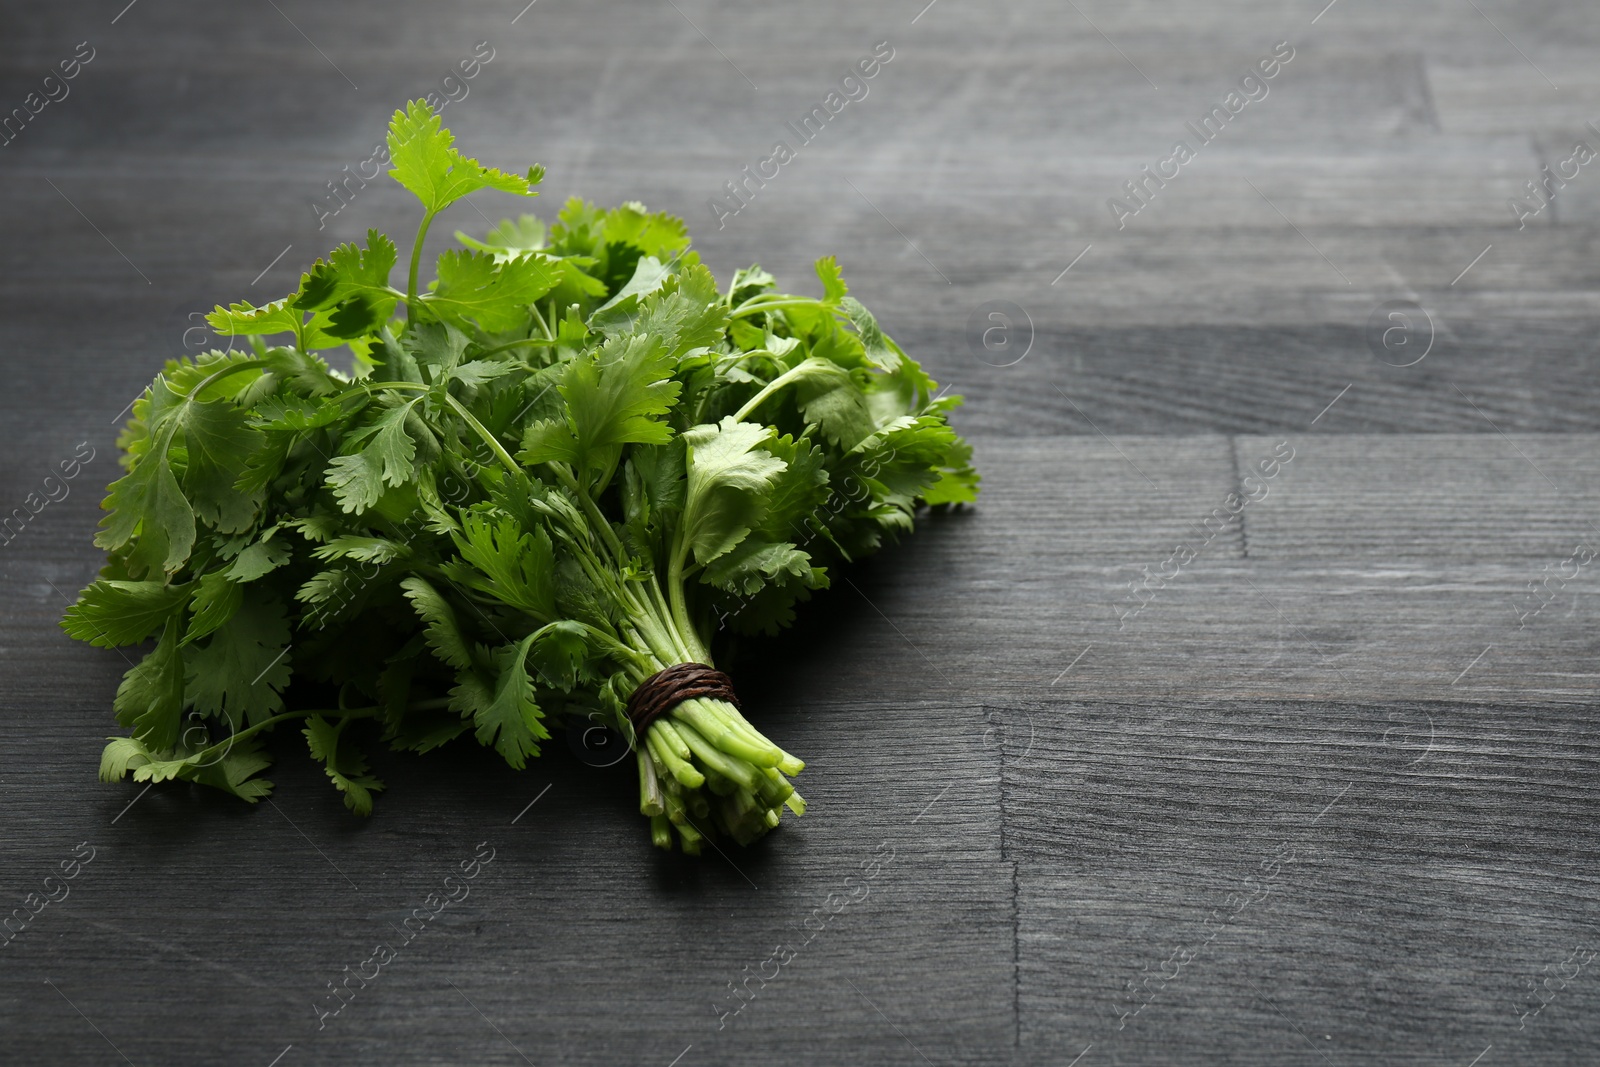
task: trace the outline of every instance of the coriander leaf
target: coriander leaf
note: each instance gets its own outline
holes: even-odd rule
[[[140,405],[136,404],[149,428],[149,439],[127,475],[110,485],[104,506],[110,513],[102,521],[96,544],[113,551],[126,547],[137,535],[138,543],[130,557],[141,572],[153,569],[173,574],[186,561],[195,542],[197,517],[225,533],[247,528],[259,507],[260,496],[236,489],[251,453],[262,441],[261,433],[248,425],[248,413],[230,399],[204,399],[176,392],[164,377],[158,376]],[[222,360],[185,369],[185,377],[206,376],[188,387],[193,391],[232,368],[233,361]],[[171,461],[175,445],[182,447],[184,458],[181,486]],[[242,379],[243,375],[229,373],[225,378]]]
[[[126,674],[117,691],[114,706],[118,720],[123,725],[132,729],[136,738],[159,750],[176,745],[185,694],[183,657],[180,648],[180,622],[174,617],[168,619],[157,647]]]
[[[236,730],[284,709],[280,694],[290,680],[289,627],[282,607],[275,600],[249,599],[203,644],[190,645],[183,650],[184,675],[188,693],[197,712],[227,721]]]
[[[876,366],[892,372],[901,367],[902,355],[893,342],[888,340],[879,327],[874,316],[854,297],[840,296],[838,303],[858,332],[867,357]]]
[[[972,502],[976,500],[980,478],[971,464],[971,445],[962,440],[952,441],[942,462],[938,481],[923,492],[923,500],[930,505]]]
[[[567,403],[566,425],[548,422],[534,423],[524,440],[520,461],[529,464],[554,460],[573,462],[587,470],[607,471],[614,466],[623,444],[665,444],[673,436],[670,425],[655,417],[669,413],[682,390],[682,384],[671,379],[671,361],[655,337],[633,336],[609,341],[588,358],[573,361],[566,370],[559,391]]]
[[[420,619],[426,624],[425,632],[428,645],[443,662],[458,669],[470,667],[473,662],[469,646],[461,631],[454,612],[449,603],[434,587],[421,577],[411,577],[400,583]]]
[[[603,330],[626,330],[630,333],[634,310],[642,297],[656,291],[672,275],[670,270],[653,256],[642,256],[638,261],[630,280],[591,316],[591,323]]]
[[[313,558],[320,560],[353,559],[362,562],[389,563],[410,554],[407,546],[388,539],[363,535],[343,534],[311,551]]]
[[[150,755],[144,745],[132,738],[117,737],[108,739],[108,743],[102,753],[98,776],[102,782],[111,782],[119,780],[138,767],[150,762]]]
[[[549,685],[557,689],[568,690],[574,688],[585,673],[583,669],[589,655],[588,631],[579,623],[568,620],[560,620],[541,628],[533,637],[529,656],[540,677]]]
[[[442,126],[441,119],[424,100],[410,101],[403,110],[397,110],[390,121],[388,139],[392,168],[388,173],[418,198],[428,215],[434,215],[458,199],[480,189],[490,188],[521,195],[538,195],[529,188],[542,180],[542,170],[532,168],[526,177],[504,173],[464,156],[455,148],[453,134]]]
[[[350,752],[348,743],[341,749],[342,733],[351,720],[344,720],[335,726],[321,716],[311,716],[302,731],[307,740],[312,757],[323,763],[328,776],[343,795],[346,808],[361,816],[371,815],[373,794],[386,788],[380,780],[370,775],[367,761],[357,754]]]
[[[327,396],[338,391],[341,383],[334,377],[326,363],[319,357],[293,348],[275,347],[266,350],[260,357],[271,373],[284,382],[297,397],[316,398]]]
[[[179,776],[228,793],[253,804],[268,796],[274,787],[271,781],[253,777],[271,766],[271,760],[263,753],[258,735],[230,743],[221,758],[212,762],[212,757],[203,757],[183,770]]]
[[[359,514],[374,506],[383,495],[386,486],[400,486],[413,478],[416,444],[406,428],[407,417],[417,400],[399,403],[385,410],[373,424],[356,437],[367,442],[360,451],[335,457],[327,470],[326,481],[344,512]]]
[[[137,536],[137,543],[129,557],[139,570],[174,573],[189,557],[196,535],[195,515],[168,462],[167,451],[176,432],[176,425],[169,423],[150,443],[146,453],[135,462],[130,472],[110,485],[103,507],[110,512],[102,521],[95,542],[100,547],[114,551],[124,548]],[[165,383],[158,378],[156,385],[165,390]]]
[[[691,550],[697,563],[705,565],[737,545],[763,516],[766,493],[786,464],[758,447],[772,435],[771,427],[738,421],[728,415],[718,425],[699,425],[683,433],[688,450],[686,501],[680,525],[678,559]]]
[[[413,327],[411,333],[417,365],[431,372],[433,382],[448,377],[457,366],[466,350],[472,343],[472,338],[451,323],[423,323]]]
[[[776,279],[756,263],[749,268],[736,270],[730,283],[728,304],[735,307],[752,297],[772,289],[776,284]]]
[[[226,571],[213,571],[202,576],[197,584],[193,604],[193,613],[184,640],[185,644],[212,633],[231,618],[243,601],[243,591],[239,585],[229,579]]]
[[[190,585],[170,585],[157,581],[121,581],[100,579],[84,589],[79,599],[67,612],[61,626],[70,636],[103,648],[137,644],[150,636],[186,605],[192,590]]]
[[[442,317],[460,322],[470,319],[485,331],[496,332],[523,326],[528,320],[527,306],[547,294],[559,280],[559,274],[545,257],[530,256],[497,264],[492,256],[480,252],[448,251],[440,256],[437,265],[438,278],[434,292],[423,298],[429,308]]]
[[[795,375],[793,382],[796,400],[808,423],[818,424],[827,439],[846,449],[852,448],[874,431],[876,427],[861,388],[847,370],[828,360],[813,357],[805,360],[787,373]]]
[[[814,266],[815,272],[824,287],[824,303],[831,305],[838,305],[848,292],[848,288],[843,279],[836,257],[828,256],[817,260]]]
[[[474,719],[476,740],[486,745],[491,743],[513,769],[523,770],[528,756],[540,753],[537,741],[549,738],[525,663],[533,635],[520,642],[500,649],[493,656],[497,674],[491,687],[471,671],[463,672],[461,680],[451,694],[451,708]]]
[[[250,456],[265,440],[261,432],[249,426],[247,411],[229,400],[199,401],[190,399],[175,417],[182,431],[188,461],[181,483],[195,515],[224,534],[238,532],[251,526],[261,501],[261,492],[243,492],[236,487],[243,476]]]
[[[677,359],[691,350],[713,346],[720,341],[728,324],[728,310],[719,297],[715,279],[707,268],[696,262],[684,266],[681,272],[665,281],[657,291],[644,300],[632,332],[659,336],[663,347],[671,358]]]
[[[261,751],[258,737],[248,737],[241,741],[229,742],[223,754],[152,748],[134,738],[112,738],[103,752],[99,772],[100,780],[109,782],[118,780],[132,772],[135,782],[158,782],[176,779],[191,781],[224,791],[253,804],[268,795],[274,786],[270,781],[252,777],[270,766],[270,761]]]
[[[825,456],[823,450],[804,437],[797,439],[784,436],[773,438],[763,445],[764,450],[785,463],[785,469],[776,476],[766,501],[766,513],[759,528],[768,540],[778,542],[796,539],[805,528],[805,520],[827,501],[829,476],[825,469]]]
[[[256,335],[267,336],[291,332],[298,333],[304,318],[302,312],[291,306],[292,295],[259,307],[246,302],[234,303],[225,308],[218,304],[206,317],[208,324],[222,336]]]
[[[811,557],[791,543],[775,543],[748,536],[734,548],[716,558],[705,569],[703,580],[722,589],[747,596],[754,595],[774,579],[786,575],[804,579],[811,576]]]
[[[546,228],[543,222],[534,215],[523,214],[515,221],[506,218],[489,230],[481,242],[458,230],[455,235],[458,241],[467,247],[493,254],[497,260],[513,258],[527,252],[537,251],[545,248]]]
[[[550,535],[541,527],[527,534],[508,515],[492,520],[485,515],[463,515],[460,532],[452,534],[461,556],[461,565],[446,565],[451,578],[545,622],[555,620],[554,549]]]
[[[657,257],[674,253],[688,246],[690,240],[683,220],[666,213],[650,213],[641,202],[629,201],[607,212],[603,224],[604,239],[606,243],[628,244],[639,249],[648,256]]]
[[[451,375],[452,380],[470,388],[474,388],[512,372],[524,369],[513,363],[505,361],[474,360],[459,365]]]
[[[298,311],[328,311],[323,329],[331,337],[341,339],[356,338],[374,332],[392,317],[399,295],[389,287],[389,274],[397,262],[397,248],[388,237],[374,230],[369,230],[366,250],[347,242],[334,250],[326,263],[319,259],[303,277],[300,288],[289,305]]]
[[[238,583],[249,583],[269,573],[288,562],[293,552],[285,541],[263,539],[243,549],[224,572],[231,581]]]

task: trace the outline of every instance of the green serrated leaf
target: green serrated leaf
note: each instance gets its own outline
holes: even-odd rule
[[[539,755],[538,741],[549,737],[525,662],[533,639],[532,634],[521,642],[498,650],[494,656],[495,674],[492,684],[487,684],[470,671],[452,692],[452,709],[471,716],[476,728],[475,735],[480,744],[492,744],[512,768],[522,770],[529,755]]]
[[[313,758],[324,764],[325,772],[343,796],[345,807],[361,816],[371,815],[373,794],[386,788],[381,781],[368,773],[369,767],[365,759],[351,751],[351,746],[343,741],[342,735],[350,720],[346,719],[335,725],[320,716],[311,716],[302,730]]]
[[[228,571],[213,571],[202,576],[197,584],[193,604],[193,614],[183,640],[186,644],[212,633],[231,618],[242,604],[244,594],[240,586],[228,577]]]
[[[516,220],[505,219],[488,231],[483,240],[479,241],[460,231],[456,231],[456,239],[465,246],[494,255],[497,260],[514,258],[523,254],[544,249],[546,240],[546,227],[540,219],[530,214],[523,214]]]
[[[282,606],[271,600],[245,599],[235,613],[204,642],[188,646],[183,650],[183,675],[190,701],[198,712],[224,720],[237,729],[259,721],[284,709],[281,694],[291,676],[290,631]]]
[[[417,401],[410,401],[385,409],[369,429],[371,433],[356,453],[335,457],[328,468],[326,481],[343,510],[348,513],[360,514],[375,505],[382,496],[386,486],[399,486],[411,480],[415,470],[416,444],[407,429],[407,417]]]
[[[843,279],[836,257],[828,256],[817,260],[814,266],[815,272],[824,287],[824,302],[836,306],[848,293],[848,288]]]
[[[492,255],[471,251],[447,251],[439,257],[435,290],[424,299],[428,307],[441,317],[458,322],[470,322],[489,332],[509,330],[527,323],[528,305],[546,295],[560,280],[558,272],[546,258],[534,255],[498,263]]]
[[[772,436],[771,427],[736,420],[728,415],[717,425],[696,426],[683,434],[688,450],[686,498],[679,535],[679,557],[689,550],[697,563],[704,565],[736,546],[762,518],[766,505],[765,497],[786,464],[759,447]]]
[[[623,444],[664,444],[672,438],[672,426],[660,417],[671,411],[683,387],[671,378],[671,359],[654,336],[632,336],[610,340],[591,356],[568,364],[559,392],[567,404],[566,424],[535,423],[524,440],[521,461],[530,464],[555,460],[572,463],[585,470],[606,471],[614,468]]]
[[[419,617],[423,621],[428,645],[443,662],[458,669],[468,668],[473,662],[469,645],[462,633],[454,611],[447,600],[429,583],[421,577],[412,577],[404,580],[401,585]]]
[[[530,187],[539,180],[535,171],[526,176],[509,174],[484,166],[455,149],[453,133],[442,127],[441,119],[424,100],[419,99],[396,111],[390,122],[388,138],[392,168],[388,173],[417,197],[428,214],[435,214],[462,197],[479,190],[489,188],[520,195],[537,195]]]
[[[526,533],[508,516],[493,518],[469,514],[463,517],[460,532],[453,535],[464,565],[447,568],[451,577],[510,606],[525,612],[542,622],[553,621],[555,617],[554,550],[550,535],[542,528]]]
[[[188,584],[172,585],[157,581],[119,581],[101,579],[84,589],[79,599],[67,612],[61,626],[70,636],[102,648],[137,644],[158,630],[187,604],[193,589]]]
[[[165,623],[162,636],[155,649],[126,673],[115,697],[114,706],[119,723],[133,730],[135,738],[155,749],[171,748],[177,742],[185,694],[184,658],[180,645],[180,622],[175,616]]]

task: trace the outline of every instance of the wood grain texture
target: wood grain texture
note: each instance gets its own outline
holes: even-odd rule
[[[0,115],[86,38],[97,57],[0,157],[0,515],[84,442],[97,452],[78,480],[0,550],[0,885],[17,907],[81,840],[99,850],[70,890],[0,953],[0,1060],[21,1063],[598,1063],[1040,1064],[1587,1063],[1600,1048],[1593,972],[1586,970],[1526,1021],[1526,989],[1600,936],[1592,869],[1600,615],[1593,568],[1565,562],[1600,534],[1596,364],[1600,173],[1589,167],[1521,230],[1506,202],[1589,130],[1600,24],[1574,0],[1426,0],[1413,4],[1039,0],[744,6],[711,1],[220,5],[100,1],[0,7]],[[102,786],[93,777],[123,659],[65,640],[55,622],[100,563],[90,541],[121,410],[165,360],[210,345],[194,315],[220,301],[278,296],[333,243],[415,223],[404,192],[372,183],[321,228],[311,205],[372,150],[398,101],[427,91],[481,40],[496,54],[444,117],[470,150],[497,164],[549,166],[542,215],[573,194],[680,212],[718,276],[757,260],[802,291],[816,257],[833,253],[890,333],[958,392],[986,485],[980,507],[931,517],[910,541],[844,574],[784,641],[746,641],[725,660],[773,736],[805,757],[810,813],[753,850],[691,863],[649,851],[625,774],[582,766],[562,741],[520,776],[477,750],[375,761],[389,788],[369,822],[348,816],[288,733],[276,739],[275,802],[255,809],[181,788]],[[1120,228],[1106,205],[1280,39],[1297,52],[1261,98]],[[799,157],[720,229],[707,204],[880,40],[896,57]],[[481,840],[498,850],[464,904],[447,910],[321,1032],[312,1003],[347,966],[357,967]],[[713,1009],[819,906],[885,841],[896,858],[724,1028]],[[1371,313],[1394,299],[1426,308],[1433,348],[1416,366],[1391,367],[1371,350]],[[971,345],[991,300],[1022,307],[1032,348],[1012,367]],[[1296,449],[1263,498],[1195,533],[1279,440]],[[429,249],[525,205],[481,195],[440,218]],[[1130,586],[1198,535],[1200,552],[1131,616]],[[1128,982],[1160,995],[1124,1023]]]
[[[1109,1063],[1312,1063],[1372,1056],[1386,1063],[1467,1062],[1491,1043],[1504,1062],[1561,1063],[1597,1040],[1594,977],[1570,957],[1574,947],[1597,948],[1593,844],[1577,828],[1595,817],[1600,740],[1593,723],[1567,709],[1396,702],[1380,705],[1247,703],[1176,705],[1052,704],[1005,708],[1007,850],[1021,871],[1019,948],[1024,1048],[1075,1051],[1093,1041],[1097,1061]],[[1543,1010],[1528,1018],[1527,985],[1551,976]]]

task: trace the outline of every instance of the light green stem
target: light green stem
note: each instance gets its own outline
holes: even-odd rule
[[[406,298],[408,319],[416,319],[416,309],[418,277],[420,258],[427,233],[435,214],[430,211],[424,215],[416,237],[409,268],[407,294]]]
[[[736,412],[734,416],[735,421],[745,421],[752,412],[766,399],[803,375],[811,367],[810,360],[804,361],[775,378]]]
[[[794,307],[805,306],[826,308],[821,302],[810,298],[794,298],[786,297],[765,302],[759,302],[761,298],[754,298],[742,305],[730,315],[730,319],[736,319],[783,307]]]

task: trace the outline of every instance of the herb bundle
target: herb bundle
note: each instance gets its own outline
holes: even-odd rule
[[[295,722],[349,809],[366,815],[383,784],[369,772],[364,743],[424,753],[470,733],[520,770],[561,715],[607,723],[630,742],[654,843],[695,853],[709,834],[749,843],[805,804],[789,780],[803,767],[745,720],[712,664],[711,640],[720,633],[776,633],[839,563],[858,559],[912,526],[917,505],[973,501],[978,479],[945,416],[955,406],[849,294],[832,258],[817,262],[822,298],[782,294],[759,266],[737,272],[724,292],[690,247],[682,221],[631,203],[606,211],[574,198],[549,227],[527,214],[439,256],[432,284],[418,288],[422,243],[437,213],[476,190],[533,196],[543,170],[509,175],[462,156],[424,101],[396,112],[389,129],[392,174],[423,206],[403,291],[391,285],[398,248],[377,231],[318,260],[291,295],[261,307],[239,302],[208,317],[219,334],[248,338],[249,348],[171,361],[137,401],[119,439],[124,475],[109,487],[97,540],[109,561],[62,622],[68,634],[102,647],[155,643],[119,686],[113,707],[131,736],[110,739],[100,777],[193,781],[254,801],[269,793],[264,734]],[[351,371],[334,370],[318,353],[347,347]],[[639,715],[643,685],[656,706]]]

